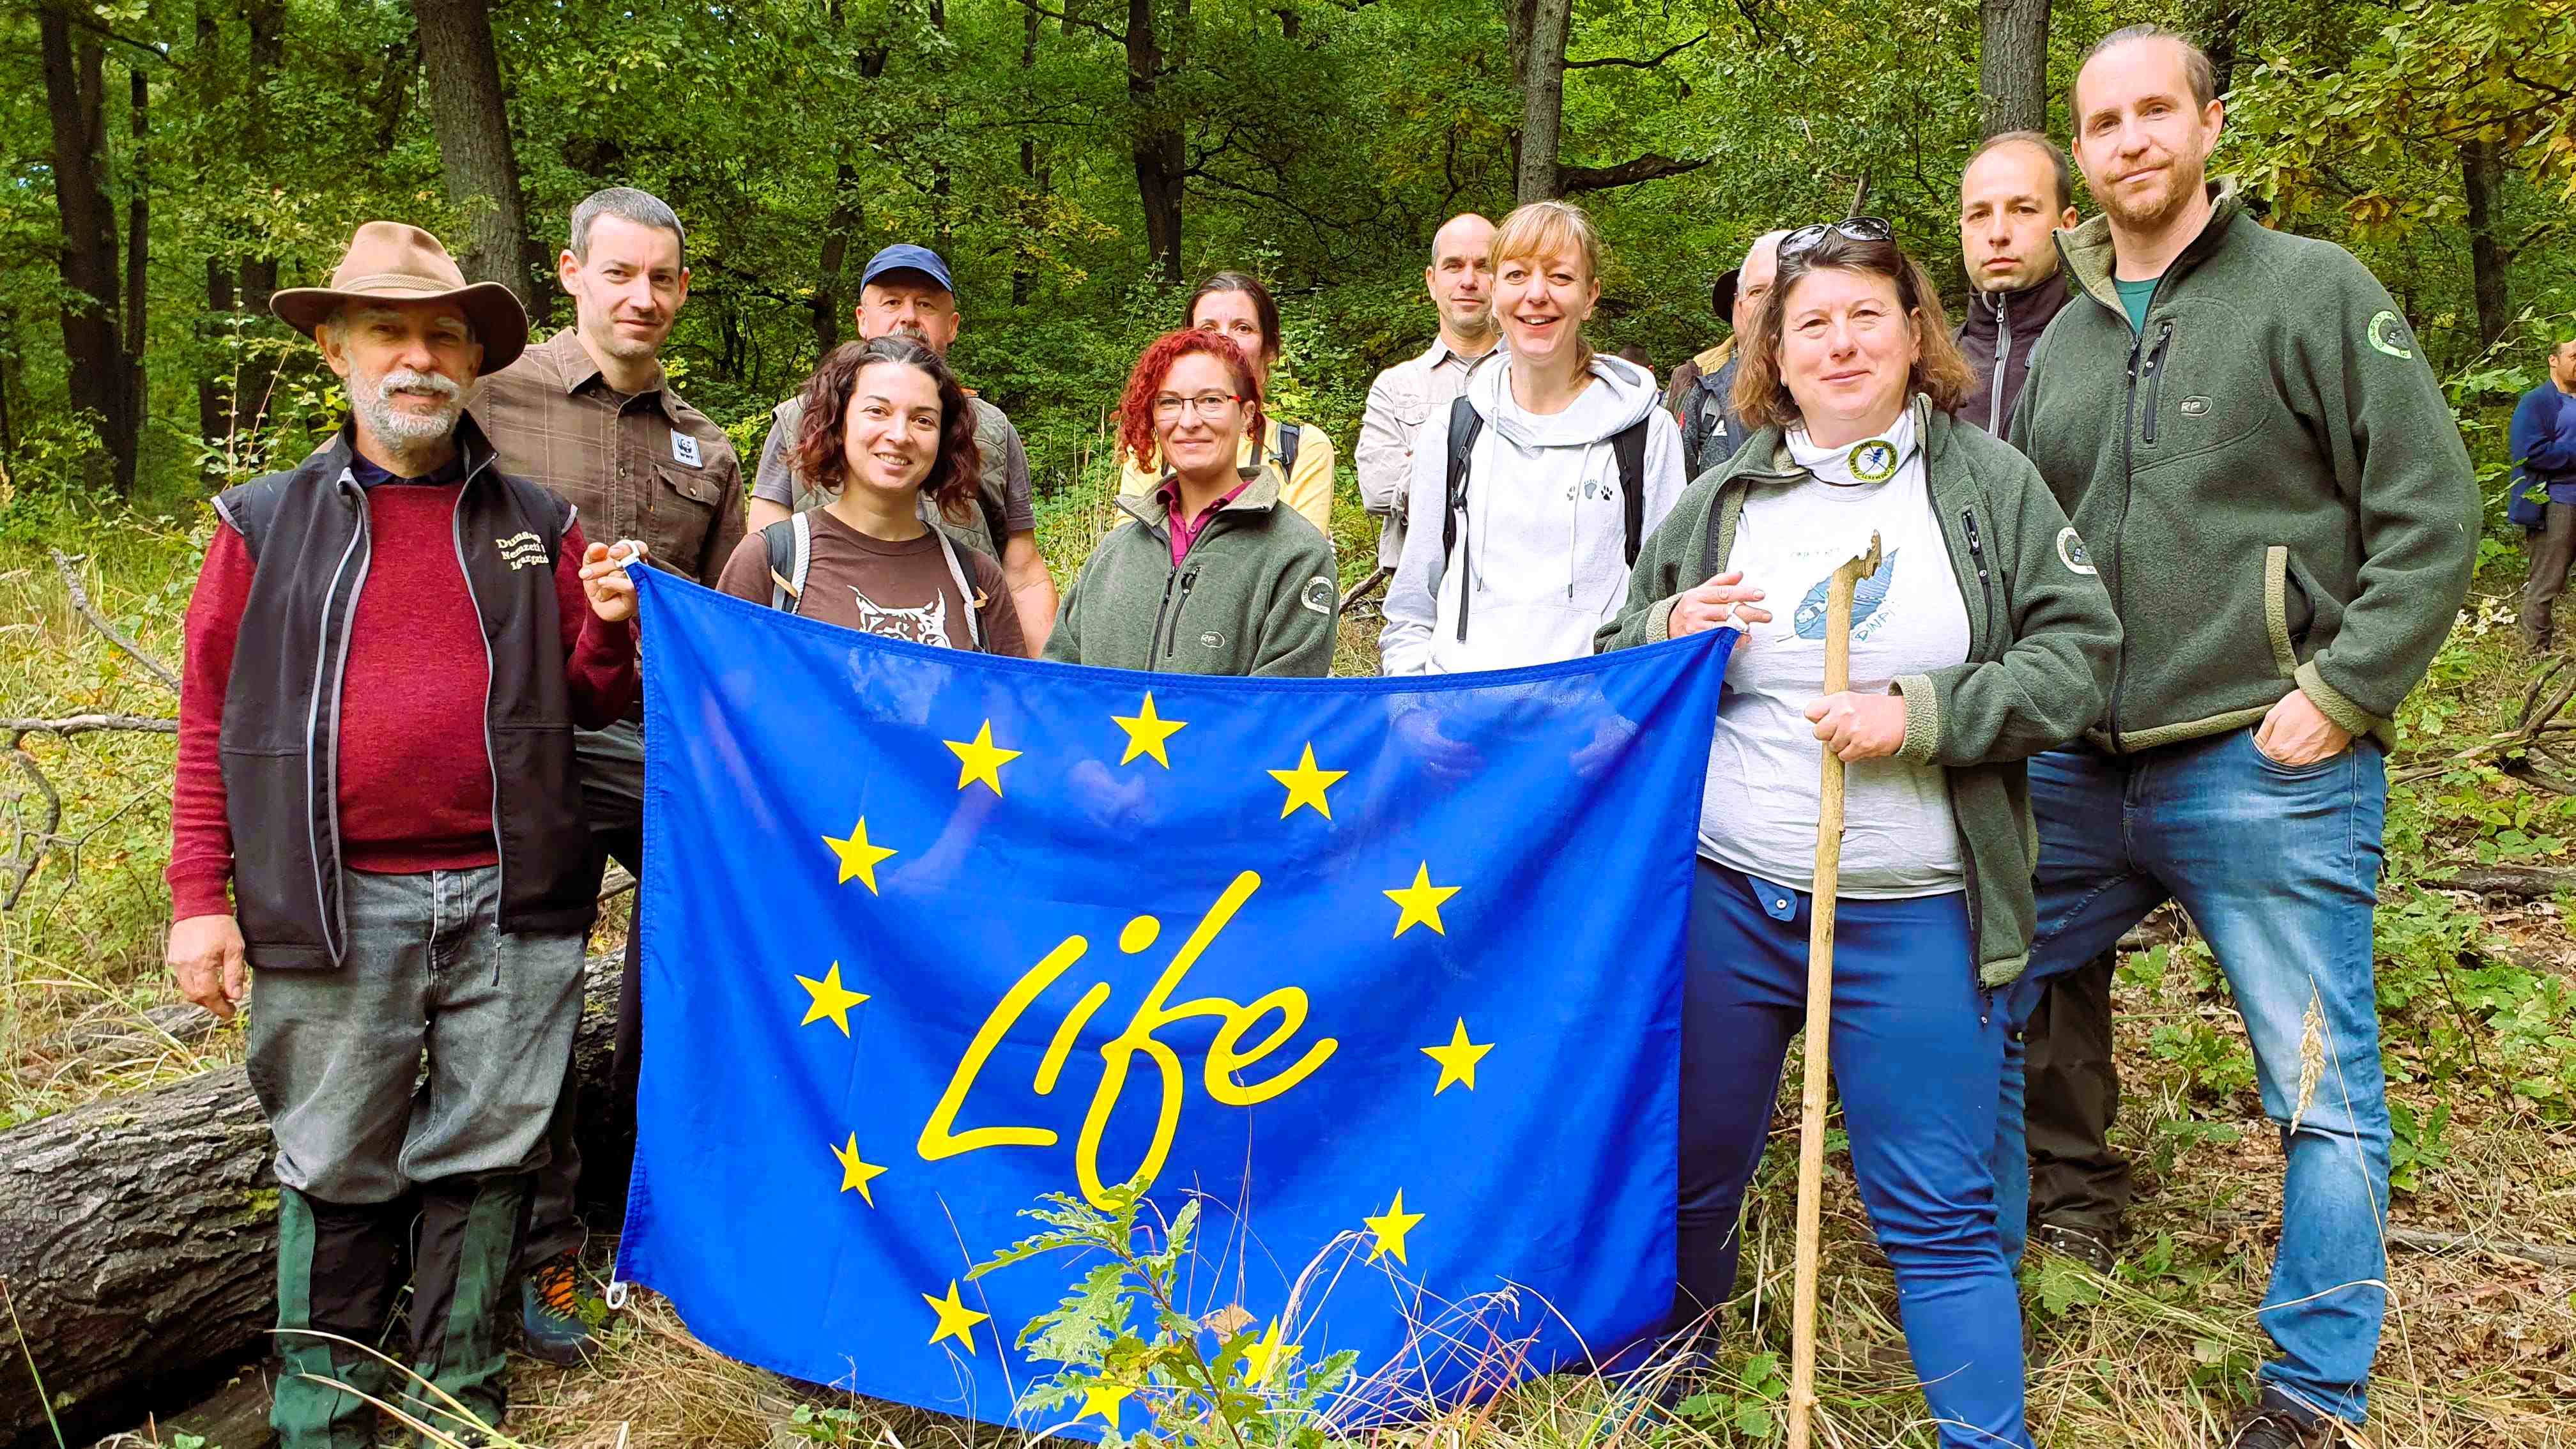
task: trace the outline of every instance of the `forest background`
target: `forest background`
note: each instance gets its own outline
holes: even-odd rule
[[[2230,100],[2216,171],[2241,177],[2281,226],[2351,247],[2387,283],[2446,386],[2477,463],[2492,522],[2463,621],[2401,719],[2378,940],[2397,1146],[2391,1326],[2373,1393],[2378,1442],[2436,1449],[2560,1446],[2576,1391],[2576,812],[2575,686],[2509,644],[2523,554],[2501,522],[2504,420],[2552,341],[2576,334],[2576,0],[930,0],[417,0],[0,0],[0,943],[0,1161],[57,1122],[226,1068],[242,1043],[173,1000],[162,963],[173,658],[214,489],[297,458],[340,419],[341,394],[311,347],[266,316],[272,290],[324,280],[358,221],[394,217],[436,230],[473,275],[516,286],[543,327],[571,320],[550,273],[573,202],[612,183],[660,194],[689,225],[693,289],[665,355],[682,391],[753,451],[770,409],[849,328],[859,267],[888,241],[937,246],[960,281],[959,370],[1022,428],[1041,490],[1040,543],[1062,580],[1108,521],[1107,410],[1139,345],[1177,321],[1187,282],[1220,266],[1267,277],[1286,317],[1276,403],[1332,436],[1344,461],[1334,524],[1348,583],[1373,560],[1347,461],[1369,379],[1432,338],[1420,267],[1441,219],[1563,193],[1593,210],[1611,250],[1593,343],[1643,346],[1661,375],[1722,334],[1708,286],[1761,230],[1863,209],[1887,217],[1960,305],[1956,177],[1981,135],[2029,125],[2066,135],[2065,87],[2096,36],[2147,19],[2198,34]],[[2281,1165],[2221,976],[2186,922],[2169,913],[2125,954],[2116,989],[2128,1106],[2114,1141],[2139,1162],[2143,1194],[2116,1274],[2034,1259],[2031,1398],[2044,1443],[2206,1444],[2265,1349],[2256,1323]],[[619,1316],[596,1369],[522,1373],[520,1433],[549,1444],[967,1443],[964,1432],[809,1399],[695,1348],[665,1306]],[[1739,1333],[1676,1421],[1643,1426],[1591,1387],[1539,1385],[1419,1437],[1551,1449],[1650,1435],[1669,1445],[1761,1442],[1779,1426],[1788,1197],[1777,1160],[1757,1184]],[[1838,1140],[1828,1219],[1825,1377],[1831,1443],[1931,1443]],[[1373,669],[1370,620],[1346,624],[1339,671]]]

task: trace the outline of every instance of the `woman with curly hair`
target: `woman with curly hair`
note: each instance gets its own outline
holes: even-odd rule
[[[971,401],[938,355],[911,337],[892,335],[841,346],[828,356],[805,385],[794,467],[832,500],[821,508],[796,514],[742,540],[719,577],[722,592],[860,631],[930,646],[1024,656],[1024,636],[999,564],[977,550],[960,550],[928,522],[929,508],[956,522],[971,516],[980,463]]]
[[[1338,606],[1332,545],[1310,521],[1281,502],[1282,478],[1266,463],[1237,464],[1241,442],[1264,428],[1259,378],[1240,348],[1218,332],[1189,330],[1168,333],[1149,345],[1131,373],[1120,407],[1120,451],[1139,468],[1159,456],[1162,473],[1150,492],[1115,500],[1128,519],[1101,541],[1062,600],[1044,657],[1069,663],[1202,674],[1324,676],[1331,668]]]
[[[2033,829],[2024,760],[2076,737],[2102,710],[2120,631],[2108,596],[2046,482],[2020,452],[1951,416],[1972,383],[1928,277],[1875,217],[1801,227],[1779,243],[1776,285],[1741,351],[1732,402],[1754,431],[1728,459],[1693,483],[1638,555],[1625,606],[1597,638],[1605,651],[1726,627],[1743,633],[1729,659],[1704,782],[1682,1001],[1677,1319],[1709,1330],[1734,1290],[1744,1197],[1767,1143],[1778,1074],[1804,1019],[1822,759],[1828,749],[1847,765],[1848,811],[1836,900],[1829,1059],[1839,1088],[1859,1193],[1893,1270],[1905,1336],[1944,1449],[2028,1448],[2017,1286],[2000,1241],[1992,1165],[2007,1027],[1995,997],[2025,969],[2034,934]],[[1855,591],[1847,687],[1826,694],[1827,578],[1876,538],[1882,561]]]

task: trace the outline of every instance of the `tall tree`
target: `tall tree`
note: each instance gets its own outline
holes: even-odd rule
[[[1563,83],[1572,14],[1572,0],[1514,0],[1511,16],[1511,53],[1522,105],[1515,164],[1515,200],[1521,204],[1560,196],[1563,181],[1560,174]]]
[[[1987,138],[2007,131],[2047,129],[2047,62],[2050,0],[1982,0],[1979,78],[1983,106],[1982,131]]]
[[[2481,344],[2491,346],[2503,337],[2512,320],[2506,271],[2508,255],[2496,236],[2495,199],[2501,172],[2492,141],[2475,138],[2463,141],[2456,147],[2462,175],[2474,299]]]
[[[1131,155],[1144,216],[1148,248],[1165,283],[1176,285],[1182,280],[1182,233],[1186,167],[1185,136],[1161,91],[1162,79],[1179,64],[1177,53],[1188,24],[1191,0],[1174,0],[1174,44],[1169,54],[1156,29],[1155,0],[1129,0],[1128,25],[1122,38],[1126,49],[1128,95],[1134,112]]]
[[[141,374],[140,338],[123,336],[119,315],[121,284],[116,214],[108,196],[102,39],[98,22],[72,0],[48,0],[37,11],[52,138],[53,175],[61,240],[57,259],[63,287],[60,318],[71,408],[95,417],[115,488],[121,493],[132,491],[141,436],[137,380]]]
[[[538,253],[532,247],[490,20],[488,0],[416,0],[415,11],[446,192],[467,217],[467,242],[458,264],[468,280],[502,282],[519,294],[533,321],[542,322],[550,310],[550,292],[536,285]]]

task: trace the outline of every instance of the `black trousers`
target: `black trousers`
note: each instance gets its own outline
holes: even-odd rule
[[[2119,1105],[2119,1082],[2113,1054],[2112,979],[2116,956],[2107,952],[2050,983],[2025,1028],[2027,1129],[2031,1174],[2029,1221],[2083,1230],[2106,1238],[2115,1236],[2133,1195],[2130,1165],[2109,1147],[2107,1139]]]
[[[2518,609],[2518,629],[2526,645],[2548,647],[2552,637],[2552,607],[2567,587],[2571,565],[2576,563],[2576,505],[2553,503],[2546,505],[2545,526],[2531,537],[2532,558],[2527,581]]]

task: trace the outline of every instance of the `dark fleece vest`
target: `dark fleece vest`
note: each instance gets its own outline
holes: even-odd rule
[[[337,796],[340,692],[351,627],[371,557],[367,499],[351,474],[352,439],[347,429],[296,468],[227,490],[214,501],[219,515],[242,536],[255,567],[221,719],[220,758],[234,848],[236,906],[245,940],[262,969],[332,969],[342,964],[348,944],[341,899]],[[554,494],[493,467],[493,449],[469,415],[459,421],[457,439],[466,469],[452,535],[491,657],[484,734],[495,781],[493,820],[501,872],[499,924],[504,932],[583,932],[596,916],[596,902],[564,668],[554,566],[574,512]]]

